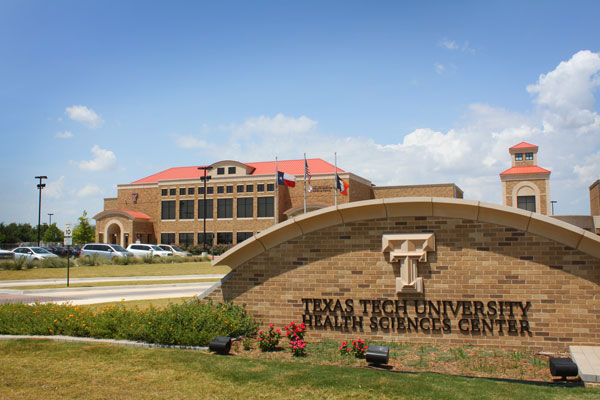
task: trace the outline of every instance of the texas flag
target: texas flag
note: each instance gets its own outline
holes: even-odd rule
[[[341,194],[347,196],[348,194],[348,192],[349,184],[345,182],[336,174],[336,190],[339,190]]]
[[[277,171],[278,176],[277,177],[278,185],[283,185],[291,187],[295,187],[296,177],[294,176],[281,171]]]

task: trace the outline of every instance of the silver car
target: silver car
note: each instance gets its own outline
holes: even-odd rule
[[[41,261],[48,258],[58,258],[58,256],[41,247],[19,247],[12,250],[14,254],[15,259],[26,258],[27,261]]]
[[[161,244],[157,246],[159,247],[163,250],[171,252],[174,256],[188,257],[193,255],[189,252],[184,250],[179,247],[174,245],[169,245]]]
[[[159,246],[150,244],[130,244],[127,249],[129,252],[133,253],[136,257],[153,256],[163,257],[170,256],[174,256],[170,251],[166,251],[160,248]]]
[[[120,245],[112,244],[95,243],[91,243],[83,246],[80,253],[80,257],[89,256],[91,257],[95,255],[102,257],[108,260],[111,260],[116,257],[130,257],[135,256]]]

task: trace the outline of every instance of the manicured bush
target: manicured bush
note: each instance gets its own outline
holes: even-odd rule
[[[269,324],[269,330],[265,332],[266,331],[259,330],[257,339],[259,347],[262,351],[274,351],[277,347],[279,343],[281,336],[281,331],[274,328],[274,324]]]
[[[166,309],[157,309],[150,307],[143,309],[127,309],[122,305],[105,307],[99,310],[84,306],[45,304],[26,305],[22,304],[0,304],[0,334],[43,335],[63,335],[87,337],[124,339],[163,344],[206,346],[216,335],[235,337],[256,334],[257,325],[244,308],[230,303],[216,304],[209,302],[199,302],[194,300],[183,304],[170,304]]]
[[[66,268],[67,266],[67,262],[66,258],[47,258],[39,262],[39,267],[44,268]]]

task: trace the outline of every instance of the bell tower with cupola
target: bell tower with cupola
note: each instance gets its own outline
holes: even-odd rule
[[[523,142],[508,149],[511,156],[511,168],[501,173],[500,176],[502,182],[503,194],[503,204],[546,215],[550,215],[550,192],[549,183],[550,171],[538,166],[537,161],[538,146]]]

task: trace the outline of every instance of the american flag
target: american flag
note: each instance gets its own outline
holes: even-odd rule
[[[307,162],[306,157],[305,160],[305,169],[304,173],[308,180],[308,184],[307,187],[309,192],[313,191],[312,190],[312,188],[310,185],[311,176],[310,169]]]

